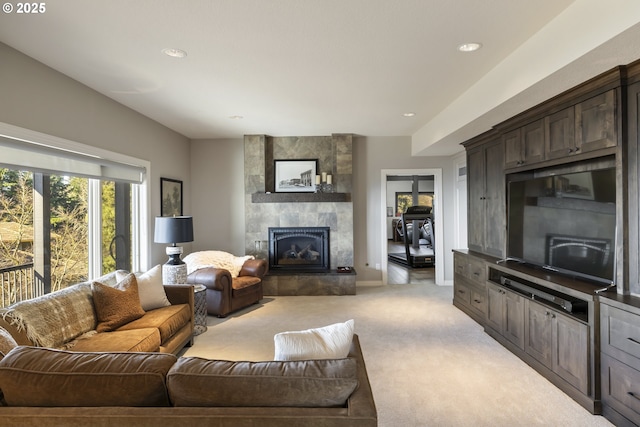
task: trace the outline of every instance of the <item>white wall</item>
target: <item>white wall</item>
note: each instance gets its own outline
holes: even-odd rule
[[[150,182],[149,236],[153,236],[153,217],[160,215],[160,177],[184,180],[184,214],[190,214],[190,167],[189,142],[187,138],[128,108],[66,76],[26,56],[0,42],[0,114],[0,121],[24,128],[146,160],[151,161]],[[152,265],[166,262],[164,245],[150,243]],[[185,245],[186,252],[191,245]]]

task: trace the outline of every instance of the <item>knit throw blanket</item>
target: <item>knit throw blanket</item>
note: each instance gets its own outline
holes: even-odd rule
[[[183,258],[183,260],[187,265],[187,273],[189,274],[200,269],[210,267],[224,269],[228,270],[233,278],[238,277],[240,271],[245,261],[249,259],[254,259],[254,256],[243,256],[239,257],[223,251],[198,251],[190,254]]]
[[[85,282],[37,298],[16,303],[10,307],[3,315],[4,320],[13,325],[20,331],[26,331],[27,338],[36,346],[56,348],[61,348],[69,341],[96,328],[96,320],[92,296],[91,283]]]

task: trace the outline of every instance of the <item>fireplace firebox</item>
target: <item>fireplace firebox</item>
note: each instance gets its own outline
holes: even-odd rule
[[[274,271],[307,272],[316,272],[329,271],[330,267],[329,240],[329,227],[269,227],[269,268]]]

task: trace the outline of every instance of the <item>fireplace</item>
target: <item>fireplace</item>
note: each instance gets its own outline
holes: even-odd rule
[[[269,269],[273,271],[310,272],[316,272],[329,271],[330,267],[329,242],[329,227],[269,227]]]

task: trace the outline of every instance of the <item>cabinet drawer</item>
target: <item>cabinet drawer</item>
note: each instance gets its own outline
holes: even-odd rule
[[[607,355],[602,355],[602,397],[605,402],[636,424],[640,424],[640,372],[614,359]]]
[[[474,288],[470,289],[470,305],[474,308],[480,313],[484,316],[486,313],[487,302],[486,299],[486,293]]]
[[[484,283],[486,279],[485,265],[482,261],[475,259],[470,258],[468,265],[467,277],[471,280],[477,283]]]
[[[604,304],[601,307],[601,341],[602,351],[628,364],[637,369],[640,369],[640,317],[632,313]]]
[[[471,305],[470,304],[470,298],[471,293],[469,287],[465,284],[460,281],[461,280],[456,280],[454,287],[454,299],[459,302],[467,306]]]

